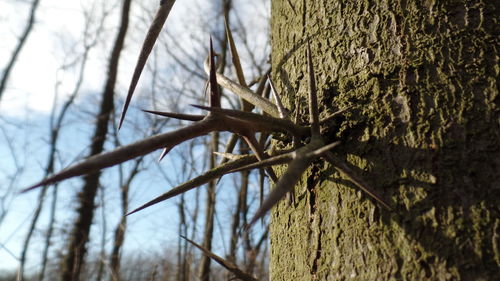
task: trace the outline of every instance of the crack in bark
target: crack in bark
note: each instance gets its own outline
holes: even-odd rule
[[[311,223],[314,219],[314,217],[316,209],[316,191],[315,187],[317,184],[319,180],[318,173],[319,173],[319,169],[317,166],[313,165],[311,169],[311,174],[308,178],[306,187],[310,195],[309,198],[309,204],[310,214],[309,219]]]
[[[302,3],[302,34],[306,35],[306,28],[307,24],[306,25],[307,15],[307,5],[306,0],[303,0]],[[308,36],[304,36],[306,37]]]
[[[319,181],[319,176],[320,170],[317,165],[312,165],[311,171],[311,175],[307,179],[307,189],[310,195],[309,198],[309,207],[310,209],[309,224],[311,227],[311,232],[313,232],[315,236],[316,243],[311,245],[316,245],[316,249],[310,252],[314,257],[311,266],[310,272],[311,280],[317,280],[317,276],[316,276],[318,268],[318,262],[321,255],[321,229],[322,220],[321,215],[316,216],[317,202],[318,200],[316,192],[317,192],[316,188],[315,188]],[[317,217],[318,218],[317,223],[313,223]]]
[[[322,224],[322,218],[320,214],[318,217],[318,223],[314,226],[314,230],[318,231],[317,232],[317,246],[316,248],[314,260],[313,259],[311,270],[310,269],[311,280],[318,280],[317,273],[319,260],[321,256],[322,247],[321,240],[322,236],[322,232],[320,228]]]

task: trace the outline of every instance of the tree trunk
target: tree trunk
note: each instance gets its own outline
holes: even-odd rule
[[[493,280],[500,276],[500,234],[499,199],[500,136],[498,103],[499,51],[498,10],[491,1],[339,1],[272,0],[272,57],[273,75],[289,109],[296,111],[295,96],[306,97],[307,89],[305,48],[308,41],[311,45],[322,117],[349,106],[354,107],[322,130],[323,136],[330,141],[340,140],[344,143],[336,152],[395,208],[392,212],[382,208],[322,160],[314,162],[295,188],[296,202],[290,205],[282,201],[273,211],[271,221],[271,280]],[[301,101],[300,111],[307,117],[307,106]]]
[[[207,187],[205,219],[203,242],[202,246],[206,249],[211,250],[213,237],[214,227],[216,196],[216,180],[213,180],[208,183]],[[211,260],[207,255],[202,255],[200,259],[198,279],[202,281],[210,281],[211,264]],[[215,166],[215,157],[214,152],[218,151],[219,136],[219,132],[212,133],[211,142],[209,169],[213,169]]]
[[[121,264],[120,262],[123,245],[124,245],[126,229],[127,229],[127,215],[129,208],[129,194],[130,186],[135,177],[140,173],[140,167],[143,157],[139,157],[141,158],[136,159],[133,167],[127,179],[124,180],[123,177],[122,172],[120,172],[121,196],[121,202],[122,216],[119,223],[115,229],[114,233],[113,246],[111,253],[110,260],[110,281],[121,281],[120,272]]]
[[[100,171],[85,175],[83,188],[78,198],[79,204],[77,211],[77,218],[72,230],[68,248],[68,252],[64,259],[61,277],[61,281],[78,281],[83,264],[86,252],[86,245],[90,231],[90,227],[93,219],[95,206],[95,198],[99,184]],[[121,12],[121,20],[117,36],[110,56],[106,83],[103,91],[101,104],[97,119],[91,146],[90,156],[98,154],[102,152],[107,134],[110,115],[114,107],[114,89],[116,82],[120,54],[124,44],[125,37],[128,27],[131,0],[124,0]]]

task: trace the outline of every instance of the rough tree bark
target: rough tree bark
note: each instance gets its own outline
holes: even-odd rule
[[[78,202],[77,217],[72,230],[68,247],[68,251],[64,259],[61,274],[61,281],[78,281],[83,264],[86,252],[86,245],[90,231],[90,227],[93,219],[95,206],[95,198],[99,184],[100,172],[96,172],[86,175],[84,178],[83,188],[79,195]],[[102,95],[102,99],[91,144],[90,156],[98,154],[103,151],[104,145],[108,130],[108,125],[111,113],[114,107],[114,89],[117,77],[118,65],[126,34],[128,28],[131,0],[124,0],[121,12],[120,24],[115,42],[110,56],[106,81]]]
[[[337,152],[377,191],[393,204],[394,212],[383,209],[362,193],[324,161],[316,161],[305,174],[296,189],[296,203],[290,206],[283,201],[273,211],[271,220],[271,280],[493,280],[499,276],[500,254],[499,180],[500,150],[498,98],[499,56],[499,39],[498,8],[490,1],[338,1],[272,0],[272,64],[274,77],[290,109],[297,110],[295,95],[302,97],[301,113],[308,115],[304,102],[307,91],[305,56],[306,41],[311,43],[318,84],[321,116],[352,105],[352,110],[332,123],[322,132],[332,140],[341,139],[344,144]]]

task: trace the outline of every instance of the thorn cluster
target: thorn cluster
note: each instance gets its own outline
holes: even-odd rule
[[[160,148],[164,149],[161,155],[160,159],[164,157],[174,146],[185,141],[216,131],[229,131],[241,137],[253,151],[253,155],[233,156],[227,156],[228,160],[217,167],[195,178],[176,187],[130,212],[131,214],[180,194],[230,173],[258,168],[265,168],[270,178],[275,182],[275,186],[249,223],[249,227],[263,216],[296,185],[302,174],[313,160],[319,157],[323,157],[340,171],[348,176],[358,187],[385,207],[390,209],[389,204],[367,186],[362,179],[354,175],[353,171],[333,154],[330,150],[339,145],[338,141],[327,145],[320,134],[319,126],[326,120],[319,120],[315,79],[309,44],[307,50],[307,59],[309,83],[309,104],[310,126],[299,125],[289,120],[287,109],[282,104],[280,95],[272,85],[275,104],[257,95],[250,90],[239,85],[215,70],[214,53],[211,39],[207,70],[209,74],[209,106],[193,105],[198,108],[208,111],[208,115],[194,115],[144,110],[149,113],[185,120],[196,121],[192,125],[167,133],[156,135],[112,151],[91,157],[60,172],[24,190],[26,191],[73,177],[82,175],[111,166],[116,165],[136,157],[149,153]],[[272,133],[279,132],[292,135],[295,140],[309,139],[309,143],[302,145],[296,142],[294,151],[264,151],[254,135],[258,133]],[[249,111],[224,109],[220,107],[220,96],[217,84],[224,86],[231,85],[238,85],[234,92],[254,106],[261,109],[272,116],[254,113]],[[271,166],[288,163],[288,170],[278,179]],[[226,82],[220,83],[218,80],[222,77]],[[271,78],[268,79],[273,86]]]

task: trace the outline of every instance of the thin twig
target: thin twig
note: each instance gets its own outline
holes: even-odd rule
[[[184,128],[171,132],[156,135],[116,149],[112,151],[92,156],[79,163],[69,167],[52,176],[45,179],[21,191],[26,192],[43,185],[50,184],[70,178],[86,174],[119,164],[142,155],[150,153],[158,149],[166,147],[173,147],[178,144],[190,139],[207,134],[217,129],[222,129],[219,121],[211,118],[193,124]]]
[[[223,114],[234,118],[253,123],[259,126],[259,131],[263,131],[268,130],[274,131],[287,132],[300,137],[301,136],[308,135],[308,128],[304,127],[298,126],[290,121],[285,119],[277,118],[244,111],[209,107],[197,105],[191,105],[193,106],[205,110],[212,112]]]
[[[279,112],[277,108],[273,103],[266,99],[256,94],[246,87],[242,86],[228,78],[221,73],[217,73],[217,81],[219,85],[225,88],[239,96],[260,109],[274,117],[279,117]],[[205,71],[209,74],[209,66],[207,61],[205,61]]]

